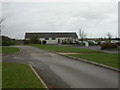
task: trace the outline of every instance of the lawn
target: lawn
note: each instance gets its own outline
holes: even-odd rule
[[[71,56],[83,59],[94,62],[105,65],[116,68],[118,68],[118,54],[112,54],[103,52],[96,50],[87,49],[81,48],[75,48],[67,46],[62,47],[64,46],[49,45],[41,45],[33,44],[35,45],[31,44],[29,45],[42,49],[49,50],[57,52],[63,52],[61,53],[66,52],[70,52],[81,53],[79,54],[72,54],[68,56]]]
[[[82,48],[73,48],[70,46],[64,46],[50,45],[42,45],[34,44],[30,44],[28,45],[33,46],[41,49],[50,50],[57,52],[69,52],[82,53],[98,53],[101,51],[88,49]]]
[[[94,62],[101,64],[103,64],[111,67],[118,68],[118,54],[114,54],[104,53],[88,53],[84,54],[77,54],[71,55],[73,54],[67,56],[71,56],[83,59]]]
[[[8,63],[3,62],[2,65],[2,88],[44,88],[44,87],[36,76],[28,65],[13,63],[12,62],[10,63],[6,62]],[[2,48],[2,54],[10,54],[15,53],[21,50],[19,48],[11,47],[2,47],[1,49],[0,47],[0,51]]]
[[[2,87],[2,63],[0,61],[0,90]],[[1,60],[1,56],[0,58]]]
[[[1,52],[2,51],[2,54],[10,54],[15,53],[19,51],[20,51],[20,49],[15,47],[4,47],[0,48],[0,54]],[[2,50],[1,50],[1,49],[2,49]]]
[[[3,63],[2,66],[3,70],[2,68],[2,87],[5,88],[44,88],[44,87],[40,82],[39,80],[35,75],[31,69],[28,65],[13,63]]]

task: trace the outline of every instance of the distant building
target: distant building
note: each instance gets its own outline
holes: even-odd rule
[[[38,39],[41,40],[41,44],[45,44],[43,43],[48,44],[62,44],[63,39],[64,40],[68,40],[66,39],[72,40],[73,44],[78,37],[76,33],[77,32],[43,32],[45,33],[39,32],[40,33],[35,32],[37,33],[26,33],[25,36],[25,40],[30,40],[30,37],[34,36],[32,35],[36,35],[40,38]]]

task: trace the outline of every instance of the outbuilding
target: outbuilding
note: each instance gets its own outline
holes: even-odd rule
[[[38,32],[40,33],[36,32],[34,33],[30,32],[27,32],[25,35],[25,40],[30,40],[30,36],[31,37],[34,35],[38,36],[38,37],[41,42],[41,44],[62,44],[64,40],[71,40],[73,44],[74,42],[75,44],[76,39],[78,39],[78,37],[76,33],[77,32]]]

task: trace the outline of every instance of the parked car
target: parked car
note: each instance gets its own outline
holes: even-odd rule
[[[89,45],[98,45],[98,43],[93,40],[88,40]]]
[[[78,41],[78,44],[82,44],[82,41]]]
[[[120,45],[120,41],[116,40],[111,40],[111,43],[115,43]]]
[[[101,41],[100,44],[102,44],[106,43],[106,41]]]
[[[111,43],[118,43],[120,41],[116,40],[111,40]]]
[[[86,42],[87,44],[87,41],[78,41],[78,44],[85,45]]]

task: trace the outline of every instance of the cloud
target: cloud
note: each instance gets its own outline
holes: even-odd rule
[[[67,3],[63,2],[59,3],[51,2],[27,3],[23,2],[19,3],[13,3],[5,2],[7,3],[3,3],[3,15],[7,18],[5,23],[5,27],[2,32],[4,34],[14,38],[24,38],[25,31],[26,32],[30,31],[33,32],[39,32],[64,31],[73,31],[77,32],[79,29],[80,28],[86,32],[88,33],[88,37],[102,37],[105,36],[105,33],[109,32],[113,34],[113,36],[117,36],[118,29],[117,28],[117,18],[118,20],[117,11],[117,3],[103,3],[93,3],[95,2],[89,3],[91,2]]]

